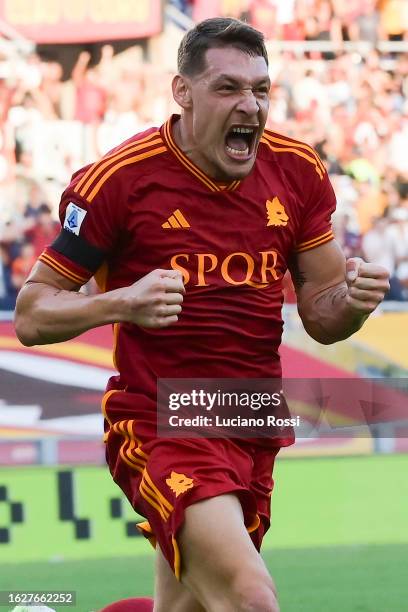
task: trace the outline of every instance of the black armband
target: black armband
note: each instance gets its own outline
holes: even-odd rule
[[[63,255],[76,264],[94,273],[99,269],[105,259],[105,252],[97,247],[88,243],[83,237],[74,234],[64,229],[62,229],[59,235],[54,241],[51,246],[53,250]]]

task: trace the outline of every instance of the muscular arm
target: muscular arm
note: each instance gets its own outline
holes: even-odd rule
[[[322,246],[296,255],[291,264],[290,269],[296,290],[299,313],[307,333],[319,343],[328,344],[345,339],[357,331],[382,300],[389,287],[387,271],[379,265],[365,263],[359,258],[350,259],[347,263],[339,246],[334,240]]]
[[[89,329],[110,323],[127,321],[145,327],[161,328],[175,323],[181,310],[184,288],[180,273],[172,270],[155,270],[132,285],[97,295],[89,296],[78,293],[79,287],[41,262],[38,262],[20,292],[17,301],[15,317],[15,325],[17,336],[24,345],[46,344],[64,341],[77,336]]]

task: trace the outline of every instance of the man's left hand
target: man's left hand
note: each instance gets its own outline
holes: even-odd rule
[[[346,265],[346,280],[348,287],[348,293],[346,299],[347,304],[353,309],[363,314],[370,314],[383,301],[385,294],[390,290],[389,277],[390,275],[387,269],[377,264],[364,262],[360,257],[354,257],[347,260]]]

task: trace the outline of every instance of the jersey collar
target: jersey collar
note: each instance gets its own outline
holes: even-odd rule
[[[180,119],[180,115],[172,115],[168,120],[161,128],[162,136],[168,148],[175,156],[180,163],[192,174],[198,179],[210,190],[214,192],[233,191],[238,188],[241,182],[239,179],[227,184],[215,181],[206,174],[186,156],[176,143],[172,135],[172,127],[175,122]]]

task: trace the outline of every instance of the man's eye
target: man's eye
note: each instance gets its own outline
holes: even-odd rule
[[[232,85],[222,85],[221,87],[220,85],[220,90],[223,91],[234,91],[235,89],[236,88]]]

